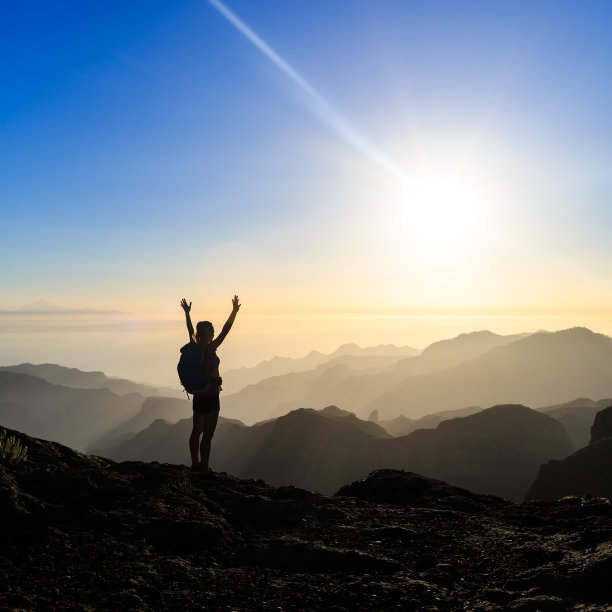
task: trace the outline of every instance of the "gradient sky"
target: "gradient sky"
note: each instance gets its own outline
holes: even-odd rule
[[[373,317],[384,317],[379,342],[420,345],[402,330],[402,316],[470,317],[462,332],[489,326],[490,318],[524,317],[517,329],[500,324],[494,331],[525,331],[575,324],[612,334],[612,118],[612,4],[606,1],[416,2],[405,0],[316,0],[288,2],[273,0],[99,2],[6,0],[0,8],[0,196],[2,201],[0,309],[14,309],[38,298],[73,307],[110,308],[149,317],[176,317],[180,297],[194,300],[197,317],[222,322],[234,292],[243,298],[244,330],[263,356],[286,352],[273,346],[279,333],[285,349],[294,341],[299,353],[347,341],[372,342],[357,333]],[[316,320],[326,346],[304,321]]]

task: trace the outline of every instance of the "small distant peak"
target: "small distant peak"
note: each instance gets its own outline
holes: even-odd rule
[[[478,331],[467,332],[459,334],[456,338],[467,338],[480,337],[484,337],[499,336],[493,332],[489,330],[476,330]]]
[[[566,333],[583,336],[594,336],[595,334],[593,331],[585,327],[581,326],[577,326],[577,327],[570,328],[564,331],[566,332]]]
[[[109,315],[131,315],[131,313],[119,311],[94,308],[87,307],[83,308],[79,307],[67,307],[59,305],[43,300],[36,300],[25,305],[15,312],[52,314],[57,313],[66,314]]]
[[[51,312],[56,311],[64,311],[68,308],[40,299],[29,303],[25,305],[18,310],[30,312],[35,311]]]
[[[334,353],[341,354],[350,354],[361,351],[361,348],[357,344],[353,343],[345,343],[340,346]]]
[[[570,328],[554,332],[538,332],[539,334],[546,335],[550,337],[567,338],[577,339],[578,338],[591,338],[597,336],[601,336],[601,334],[597,334],[591,330],[585,327],[581,326],[577,326]]]
[[[338,417],[355,416],[352,412],[341,409],[334,405],[330,405],[319,411],[326,416]]]
[[[543,415],[522,404],[500,404],[479,411],[470,415],[453,418],[440,422],[437,427],[438,431],[449,430],[459,427],[463,427],[467,424],[505,422],[534,418],[538,418]]]
[[[528,413],[534,412],[532,409],[522,404],[499,404],[483,410],[475,414],[505,414]]]

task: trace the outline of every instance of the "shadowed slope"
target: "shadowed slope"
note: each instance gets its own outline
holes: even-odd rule
[[[235,472],[244,477],[259,477],[277,485],[294,484],[304,488],[326,492],[334,492],[342,483],[364,476],[371,468],[374,452],[373,441],[390,437],[384,430],[373,423],[359,420],[354,414],[339,415],[334,411],[316,411],[308,409],[301,409],[258,427],[263,432],[255,444],[243,447],[243,456]],[[223,469],[232,470],[232,462],[228,462],[228,467]]]
[[[608,398],[595,401],[588,398],[578,398],[578,399],[558,405],[541,408],[537,410],[555,418],[563,424],[568,434],[569,438],[574,450],[580,449],[589,444],[591,433],[591,428],[594,419],[597,413],[604,408],[612,404],[612,399]]]
[[[588,446],[579,450],[561,461],[550,461],[541,467],[536,479],[525,495],[526,500],[539,499],[551,500],[570,495],[594,495],[612,497],[612,406],[597,413],[592,429],[592,439]]]
[[[186,398],[152,397],[147,397],[144,401],[140,410],[135,416],[126,420],[112,430],[106,433],[90,445],[89,450],[95,454],[105,454],[97,450],[109,448],[121,440],[128,439],[145,429],[155,421],[161,419],[174,423],[179,421],[192,412],[191,403]]]
[[[140,394],[117,395],[106,389],[80,389],[51,384],[40,378],[8,371],[0,371],[0,424],[7,427],[21,429],[32,435],[61,442],[76,448],[86,448],[102,435],[138,413],[144,399]]]

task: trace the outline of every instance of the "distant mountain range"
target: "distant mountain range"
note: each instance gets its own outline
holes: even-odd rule
[[[366,418],[375,410],[380,421],[387,421],[399,416],[415,419],[442,411],[461,409],[471,406],[483,407],[504,403],[518,403],[531,406],[551,406],[576,397],[612,397],[612,339],[584,328],[575,328],[554,333],[542,332],[531,335],[500,336],[487,331],[464,334],[454,339],[433,344],[417,356],[397,360],[389,365],[377,368],[369,367],[363,362],[337,357],[309,370],[266,378],[235,393],[223,397],[224,414],[251,424],[262,418],[272,418],[301,407],[319,409],[327,405],[336,405]]]
[[[222,410],[211,457],[213,467],[244,477],[263,478],[276,485],[291,484],[329,493],[377,468],[398,468],[421,473],[481,492],[520,499],[536,476],[539,466],[551,460],[560,461],[589,442],[591,423],[601,409],[611,405],[612,339],[580,327],[562,332],[500,337],[490,332],[476,332],[430,346],[418,356],[402,357],[407,348],[376,347],[372,349],[344,346],[310,370],[271,377],[222,398]],[[191,405],[186,399],[167,396],[174,391],[51,364],[0,367],[0,425],[114,458],[187,463],[187,440],[191,426]],[[317,402],[334,397],[344,397],[345,404],[317,406]],[[510,400],[530,398],[537,411]],[[251,426],[233,417],[245,413]],[[581,453],[592,455],[603,441]],[[353,407],[362,415],[369,420],[356,417]],[[322,359],[320,352],[308,358]]]
[[[119,395],[125,395],[131,393],[138,393],[146,397],[153,396],[164,396],[184,398],[185,394],[169,387],[154,387],[125,379],[106,376],[102,371],[84,371],[74,368],[70,368],[54,364],[37,364],[23,363],[18,365],[6,366],[0,366],[0,372],[5,371],[26,374],[43,379],[53,384],[82,389],[101,389],[105,388]]]
[[[290,484],[325,493],[334,492],[344,483],[364,477],[372,470],[384,467],[403,469],[438,478],[473,491],[520,500],[534,479],[541,464],[549,459],[566,457],[572,450],[562,425],[554,419],[523,406],[497,406],[467,417],[443,421],[436,429],[418,430],[407,436],[393,438],[375,423],[360,420],[355,415],[331,406],[321,411],[300,409],[273,420],[248,427],[239,422],[221,419],[214,440],[210,463],[217,469],[245,478],[260,478],[277,486]],[[109,449],[96,449],[102,454],[116,460],[136,460],[178,463],[188,461],[187,441],[191,427],[191,420],[185,419],[173,424],[158,420],[137,435]]]
[[[343,344],[334,353],[326,354],[316,351],[312,351],[304,357],[300,358],[275,357],[250,368],[245,367],[228,371],[224,374],[224,389],[229,393],[234,393],[249,385],[255,384],[264,379],[313,369],[325,363],[342,363],[356,370],[383,368],[394,364],[401,359],[418,355],[422,351],[409,347],[398,347],[394,345],[384,345],[362,348],[355,344]]]
[[[0,314],[125,314],[129,314],[124,312],[104,309],[90,308],[85,308],[65,307],[43,300],[37,300],[27,304],[16,310],[0,310]]]
[[[23,374],[3,370],[0,374],[0,423],[6,427],[16,429],[44,439],[56,441],[81,450],[95,441],[101,433],[116,427],[128,417],[132,417],[139,411],[144,399],[142,395],[136,393],[120,396],[107,389],[80,389],[51,384],[43,379]]]
[[[401,414],[413,417],[444,410],[473,405],[485,406],[497,403],[519,403],[532,406],[544,406],[562,402],[571,397],[612,397],[612,339],[584,328],[575,328],[555,333],[539,333],[493,349],[477,357],[445,370],[406,378],[392,389],[380,395],[367,404],[367,413],[376,408],[385,419]]]
[[[455,365],[498,346],[510,343],[523,336],[500,336],[487,331],[461,335],[453,340],[437,342],[426,348],[421,354],[410,357],[395,358],[385,365],[372,363],[366,360],[339,356],[326,361],[311,369],[267,378],[232,395],[225,395],[223,400],[225,414],[251,424],[262,418],[276,417],[300,407],[321,408],[328,405],[336,405],[356,413],[365,418],[372,410],[367,410],[367,405],[387,390],[395,387],[407,378],[441,370]],[[384,418],[395,416],[384,413]],[[451,405],[447,408],[462,407]]]
[[[86,373],[48,364],[43,366],[34,366],[23,368],[55,375],[55,379],[60,378],[66,382],[71,381],[75,386],[54,384],[42,378],[7,368],[0,369],[0,424],[42,438],[59,442],[80,450],[88,448],[111,435],[126,433],[134,434],[160,416],[172,420],[177,420],[183,415],[190,413],[191,408],[186,399],[168,398],[158,398],[164,405],[163,410],[158,407],[151,412],[152,399],[133,389],[148,390],[147,396],[156,390],[122,380],[117,380],[117,386],[123,393],[112,392],[108,387],[96,388],[78,387],[79,383],[93,383],[101,373]],[[133,430],[125,425],[135,418]],[[178,415],[177,403],[183,407],[182,415]],[[141,418],[136,417],[144,410]]]

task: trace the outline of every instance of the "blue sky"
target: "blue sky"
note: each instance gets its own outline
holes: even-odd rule
[[[611,218],[612,5],[608,2],[472,2],[227,0],[226,5],[318,92],[335,113],[330,123],[313,97],[275,65],[206,0],[163,2],[39,2],[6,0],[0,9],[0,194],[3,204],[0,281],[4,288],[0,308],[10,309],[40,298],[70,306],[104,307],[146,313],[167,313],[183,294],[212,302],[241,292],[257,313],[367,312],[549,312],[570,307],[579,324],[581,312],[612,307],[612,248],[608,237]],[[407,177],[404,185],[341,134],[338,117]]]

